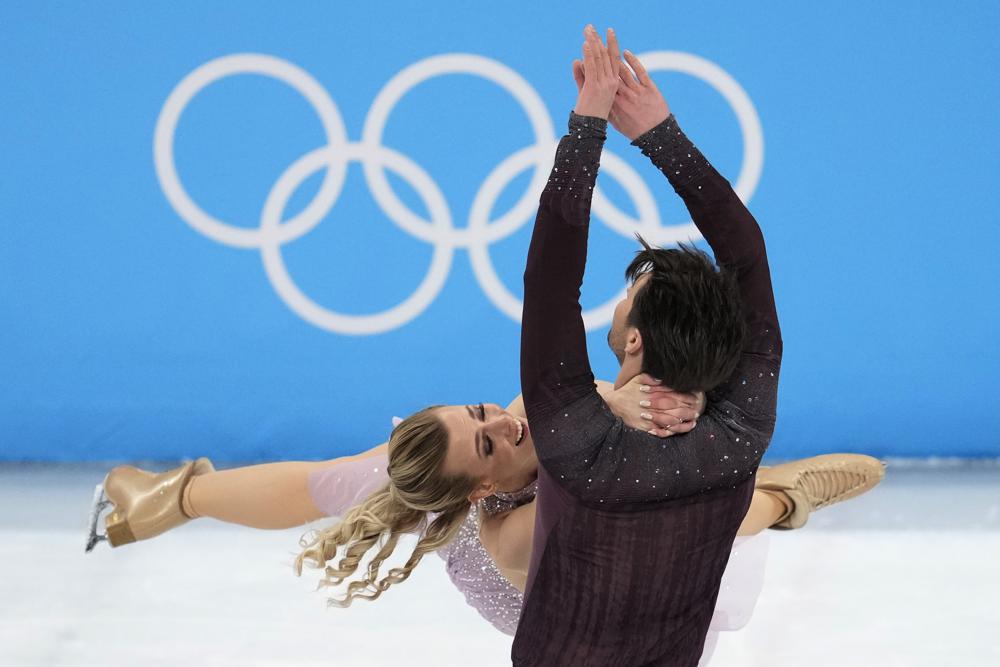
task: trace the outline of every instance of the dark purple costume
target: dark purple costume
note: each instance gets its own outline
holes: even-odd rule
[[[569,133],[561,139],[550,179],[542,195],[526,264],[521,353],[522,392],[540,464],[533,552],[522,614],[512,649],[514,665],[575,666],[697,665],[730,551],[753,494],[755,472],[773,433],[781,344],[763,238],[756,222],[728,184],[687,139],[672,116],[633,142],[666,175],[714,252],[718,264],[737,274],[750,335],[733,377],[708,394],[708,408],[694,431],[663,440],[623,425],[597,393],[587,353],[579,296],[585,266],[591,198],[606,132],[605,120],[570,114]]]

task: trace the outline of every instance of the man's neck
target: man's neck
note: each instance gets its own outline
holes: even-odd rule
[[[642,373],[642,355],[628,355],[625,358],[614,384],[615,389],[619,389],[635,377]]]

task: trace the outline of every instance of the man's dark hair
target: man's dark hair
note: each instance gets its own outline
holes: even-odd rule
[[[643,347],[643,371],[663,381],[665,385],[679,391],[707,391],[727,380],[735,370],[747,335],[739,290],[732,272],[718,269],[708,254],[690,245],[681,244],[678,248],[665,249],[653,247],[636,235],[643,246],[626,270],[626,278],[632,282],[647,272],[650,278],[633,298],[632,310],[627,317],[627,325],[636,327],[641,334]]]

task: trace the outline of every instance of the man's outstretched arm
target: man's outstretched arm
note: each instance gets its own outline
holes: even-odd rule
[[[606,136],[607,114],[613,102],[619,79],[612,63],[618,61],[613,35],[609,39],[609,47],[614,49],[613,57],[589,25],[584,48],[589,83],[580,92],[574,112],[570,114],[569,131],[560,141],[549,181],[541,196],[525,270],[521,344],[521,372],[522,390],[529,422],[533,424],[579,398],[597,393],[586,348],[586,338],[579,298],[586,263],[590,208],[601,153]],[[535,432],[535,446],[541,451],[556,440]]]
[[[743,481],[757,467],[773,430],[778,366],[781,344],[763,238],[755,220],[726,181],[681,132],[665,101],[636,58],[626,53],[639,78],[634,80],[625,69],[621,76],[632,81],[620,90],[609,119],[662,170],[683,200],[699,228],[712,247],[719,265],[736,274],[751,335],[735,374],[712,394],[713,403],[695,431],[664,444],[638,433],[623,433],[616,447],[603,446],[607,431],[580,435],[554,452],[539,451],[539,459],[562,486],[581,499],[637,501],[683,497]],[[604,411],[606,419],[614,419],[595,398],[588,398],[575,404],[566,417],[576,417],[575,410],[592,414]]]
[[[725,178],[718,173],[680,129],[665,100],[637,57],[626,50],[625,59],[635,72],[634,78],[625,67],[620,68],[621,87],[610,115],[615,127],[631,140],[667,178],[686,206],[699,230],[711,247],[719,266],[734,273],[739,285],[750,336],[746,352],[780,358],[781,341],[763,235],[756,221]]]
[[[579,298],[586,261],[591,197],[601,152],[606,136],[606,120],[571,113],[567,133],[559,143],[551,176],[541,198],[524,273],[524,302],[521,333],[521,384],[529,422],[596,390],[586,347],[586,338]]]

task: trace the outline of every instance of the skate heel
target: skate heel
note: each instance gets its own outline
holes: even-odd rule
[[[95,503],[96,512],[92,512],[91,536],[87,546],[89,551],[96,542],[106,539],[111,548],[152,538],[189,521],[193,517],[185,513],[183,492],[192,477],[214,472],[214,468],[208,458],[200,458],[172,470],[161,473],[153,473],[129,465],[118,466],[109,472],[104,481],[103,485],[99,485]],[[113,509],[105,518],[105,535],[96,535],[96,518],[100,510],[113,504]]]
[[[130,527],[126,517],[122,516],[117,510],[106,516],[105,534],[110,545],[114,547],[135,542],[136,539]]]

